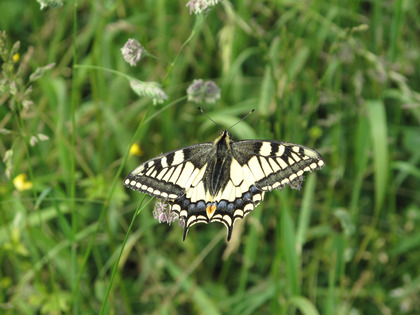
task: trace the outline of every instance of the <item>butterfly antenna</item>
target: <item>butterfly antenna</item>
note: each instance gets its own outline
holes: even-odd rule
[[[203,114],[210,120],[218,126],[223,129],[223,127],[217,123],[204,112],[201,108],[202,107],[198,107],[198,110]]]
[[[228,131],[238,124],[244,120],[256,110],[254,109],[252,109],[248,114],[232,126],[228,129]]]

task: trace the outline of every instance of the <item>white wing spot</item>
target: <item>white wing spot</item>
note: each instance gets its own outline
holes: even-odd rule
[[[307,148],[305,148],[304,151],[305,155],[309,156],[309,157],[314,159],[318,159],[318,154],[312,150],[311,150]]]
[[[169,179],[174,171],[175,168],[173,167],[171,168],[170,168],[163,178],[162,180],[168,182],[169,180]]]
[[[276,172],[280,170],[281,169],[277,163],[271,158],[269,158],[268,160],[270,164],[270,165],[274,172]]]
[[[271,191],[272,190],[272,186],[269,185],[264,187],[263,186],[262,190],[267,191]]]
[[[271,143],[269,142],[263,142],[261,147],[259,151],[259,154],[265,156],[269,156],[271,152]]]
[[[157,179],[161,180],[163,176],[164,176],[167,171],[167,169],[163,169],[156,177]]]
[[[301,158],[299,156],[292,152],[291,154],[294,160],[297,161],[301,160]]]
[[[245,181],[251,184],[248,186],[251,186],[254,181],[255,183],[255,179],[248,166],[249,165],[245,165],[241,168],[243,168],[243,173],[244,181]]]
[[[285,150],[285,146],[283,145],[279,145],[278,151],[276,155],[278,156],[282,156],[283,155]]]
[[[290,182],[288,178],[286,178],[282,180],[281,183],[283,185],[289,184],[289,182]]]
[[[173,161],[173,165],[177,165],[183,162],[184,161],[184,157],[183,150],[179,150],[174,153]]]
[[[242,192],[243,190],[244,192],[248,191],[253,184],[254,183],[247,182],[249,181],[244,181],[240,187]]]
[[[274,183],[272,187],[274,188],[272,189],[275,189],[281,185],[280,182],[275,182],[277,183]]]
[[[144,164],[143,164],[139,166],[134,170],[133,170],[132,174],[135,175],[137,175],[141,173],[144,169]]]
[[[191,200],[192,198],[192,194],[194,191],[194,187],[190,187],[186,192],[186,198],[187,198]]]
[[[207,163],[203,168],[199,170],[198,174],[196,176],[193,180],[192,184],[190,185],[195,186],[201,181],[201,180],[205,172],[207,165]]]
[[[240,209],[239,209],[235,210],[235,211],[233,215],[235,218],[236,216],[243,217],[244,215],[244,211]]]
[[[231,188],[228,200],[232,202],[236,199],[236,191],[235,187],[231,186],[233,187]]]
[[[233,158],[230,166],[230,176],[232,181],[235,186],[239,186],[243,179],[243,173],[242,168],[238,162]]]
[[[252,203],[248,203],[250,204],[247,204],[244,208],[245,213],[248,212],[252,211],[254,208],[253,204]]]
[[[243,192],[245,192],[249,190],[250,188],[254,183],[255,182],[254,177],[249,168],[247,165],[244,165],[243,168],[243,176],[244,180],[240,187]]]
[[[296,174],[291,174],[289,178],[290,180],[291,181],[292,181],[298,177]]]
[[[192,215],[188,220],[186,224],[187,227],[190,226],[193,221],[196,221],[196,216],[194,215]]]
[[[267,158],[260,157],[260,161],[264,172],[265,174],[265,176],[269,176],[269,175],[274,172],[273,171],[270,166],[266,159]]]
[[[196,177],[200,170],[197,168],[195,168],[187,181],[184,186],[185,189],[187,189],[191,187],[192,183]]]
[[[205,196],[204,186],[202,182],[201,182],[195,187],[190,188],[191,192],[191,198],[190,196],[191,202],[196,202],[199,200],[204,200]]]
[[[192,163],[190,162],[186,162],[183,172],[180,175],[176,183],[178,185],[186,189],[188,188],[190,188],[185,186],[188,181],[188,179],[190,179],[192,172],[193,174],[194,168],[194,167]]]
[[[222,195],[221,195],[220,199],[216,200],[218,201],[222,200],[222,199],[230,201],[234,201],[230,199],[230,197],[232,190],[234,187],[231,180],[230,180],[223,191]]]
[[[258,157],[254,156],[248,161],[249,168],[251,172],[256,180],[259,180],[265,177],[265,175],[258,161]]]
[[[232,225],[232,221],[230,217],[228,215],[224,215],[223,218],[224,222],[225,220],[226,222],[229,226]]]
[[[167,161],[167,157],[166,156],[161,159],[161,164],[163,168],[169,167],[168,166]]]
[[[257,194],[253,196],[253,200],[254,202],[259,201],[261,201],[261,195],[259,194]]]
[[[180,164],[176,167],[176,168],[174,172],[169,181],[173,183],[176,183],[179,178],[179,176],[181,172],[182,166],[184,165]]]
[[[288,166],[288,165],[282,158],[278,158],[277,161],[280,165],[282,169],[286,169]]]
[[[236,198],[241,198],[242,196],[242,192],[240,188],[241,187],[236,187]]]

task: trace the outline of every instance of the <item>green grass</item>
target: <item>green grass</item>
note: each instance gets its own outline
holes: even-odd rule
[[[0,182],[0,313],[8,314],[213,314],[420,314],[420,228],[420,72],[419,53],[420,13],[415,1],[234,1],[222,1],[207,16],[190,15],[184,1],[160,1],[115,2],[67,1],[62,8],[40,10],[37,1],[1,1],[0,30],[5,30],[8,38],[2,47],[2,73],[0,79]],[[256,112],[231,130],[234,139],[278,139],[302,144],[320,151],[327,163],[325,168],[307,176],[300,192],[288,188],[266,194],[265,200],[243,222],[237,223],[231,242],[225,243],[226,229],[219,223],[191,227],[184,243],[181,226],[159,224],[152,216],[155,199],[125,189],[121,180],[138,164],[163,152],[200,142],[213,141],[221,130],[199,112],[196,104],[186,101],[186,89],[194,79],[214,80],[222,90],[222,98],[214,105],[199,105],[225,129],[231,126],[255,107]],[[160,82],[169,100],[154,106],[150,97],[140,97],[130,88],[129,79]],[[128,38],[137,38],[150,54],[132,68],[123,60],[120,50]],[[33,188],[19,191],[12,181],[20,174],[26,174]],[[30,74],[51,62],[56,64],[39,79],[30,81]],[[142,156],[128,156],[133,141],[141,146]],[[39,133],[48,136],[48,140],[30,144]],[[17,51],[20,60],[11,61]]]

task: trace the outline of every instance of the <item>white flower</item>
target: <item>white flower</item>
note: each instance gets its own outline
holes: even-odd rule
[[[221,2],[221,0],[191,0],[186,4],[187,8],[189,5],[190,10],[190,14],[199,14],[206,13],[210,8],[214,6],[219,2]]]
[[[137,95],[142,96],[147,96],[151,98],[152,98],[153,104],[155,105],[159,103],[163,103],[164,101],[168,99],[168,97],[164,91],[160,88],[160,84],[159,84],[155,82],[145,82],[134,79],[130,79],[130,85],[133,90]]]
[[[205,81],[201,79],[197,79],[199,80],[194,80],[192,84],[188,87],[187,92],[188,100],[195,103],[205,103],[209,104],[214,103],[221,97],[221,91],[214,81]]]
[[[140,60],[142,55],[145,51],[143,46],[135,39],[129,39],[121,49],[121,52],[125,61],[131,65],[132,66],[136,66],[136,65]]]
[[[163,202],[159,201],[158,201],[155,206],[155,210],[154,208],[153,213],[154,218],[159,220],[159,223],[166,223],[170,224],[178,219],[178,216],[170,211],[169,205]]]

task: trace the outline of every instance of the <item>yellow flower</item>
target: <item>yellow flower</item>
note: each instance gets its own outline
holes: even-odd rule
[[[20,57],[19,53],[15,53],[13,56],[13,62],[16,63],[19,61]]]
[[[143,151],[142,151],[140,146],[136,143],[134,143],[131,147],[129,153],[130,157],[131,155],[135,155],[139,156],[143,155]]]
[[[33,187],[33,183],[29,181],[28,182],[27,176],[25,173],[21,173],[13,179],[13,183],[15,187],[18,191],[22,191],[31,189]]]

